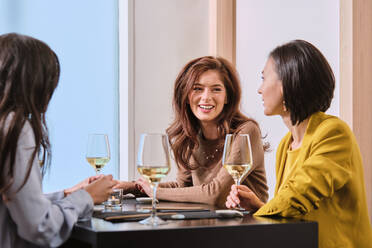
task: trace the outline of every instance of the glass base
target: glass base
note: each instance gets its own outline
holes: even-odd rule
[[[141,224],[155,226],[167,224],[167,222],[156,216],[154,217],[152,217],[151,216],[139,222]]]
[[[233,209],[236,210],[243,212],[248,210],[246,210],[246,209],[240,206],[240,204],[239,204]]]

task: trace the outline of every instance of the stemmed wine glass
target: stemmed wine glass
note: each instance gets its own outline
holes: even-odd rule
[[[253,164],[251,144],[250,139],[248,134],[227,134],[225,140],[223,155],[222,162],[224,167],[232,177],[234,180],[236,185],[240,185],[242,181],[246,176],[250,170]],[[242,209],[239,204],[238,208]]]
[[[89,134],[88,139],[86,157],[87,162],[95,169],[96,173],[96,175],[98,175],[103,167],[109,162],[110,158],[110,149],[108,137],[106,134]]]
[[[152,209],[151,216],[139,222],[139,223],[154,226],[167,223],[156,216],[156,193],[157,187],[161,179],[169,173],[170,169],[170,157],[168,136],[163,134],[142,134],[140,138],[139,148],[138,152],[137,161],[137,169],[139,173],[149,181],[153,190],[152,205]]]

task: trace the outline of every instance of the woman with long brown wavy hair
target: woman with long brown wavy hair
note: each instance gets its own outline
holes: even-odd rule
[[[237,72],[230,62],[220,57],[207,56],[195,59],[186,64],[179,74],[175,82],[173,101],[175,119],[167,131],[178,168],[177,178],[176,182],[166,182],[160,184],[157,193],[157,199],[184,202],[196,202],[222,206],[231,186],[234,182],[232,178],[222,166],[221,161],[225,135],[229,133],[244,133],[250,135],[252,146],[254,163],[250,173],[243,182],[257,194],[263,202],[268,198],[264,162],[264,147],[261,140],[261,134],[257,122],[243,115],[240,111],[241,88]],[[137,193],[141,191],[151,196],[152,191],[148,182],[140,178],[134,183],[122,182],[121,186],[126,192]]]
[[[93,211],[93,203],[99,203],[106,200],[115,183],[111,176],[93,177],[87,179],[70,189],[46,195],[43,194],[41,185],[42,177],[50,164],[50,147],[45,119],[45,114],[50,100],[59,80],[60,68],[58,59],[55,53],[43,42],[28,36],[12,33],[0,35],[0,197],[0,247],[5,248],[11,247],[60,246],[69,236],[74,224],[80,218]]]

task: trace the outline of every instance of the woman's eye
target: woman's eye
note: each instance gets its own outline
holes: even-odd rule
[[[194,87],[193,90],[196,91],[201,91],[203,89],[200,87]]]
[[[214,88],[213,91],[216,92],[221,92],[223,90],[220,88]]]

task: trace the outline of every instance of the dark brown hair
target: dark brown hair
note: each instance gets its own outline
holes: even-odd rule
[[[257,124],[254,120],[243,115],[240,111],[241,90],[240,83],[237,72],[230,62],[223,58],[219,57],[205,56],[193,60],[186,64],[177,77],[175,82],[173,98],[173,106],[175,115],[175,119],[167,131],[174,154],[177,165],[182,166],[185,168],[192,169],[188,162],[192,154],[194,148],[198,146],[197,136],[201,128],[199,121],[193,113],[188,103],[188,96],[194,84],[204,72],[211,70],[218,71],[226,89],[227,101],[221,113],[216,120],[219,135],[222,139],[227,133],[232,133],[237,132],[240,125],[249,120],[253,121]]]
[[[55,53],[43,42],[34,38],[14,33],[0,35],[0,152],[0,195],[8,191],[14,181],[14,166],[16,154],[17,144],[21,131],[27,121],[29,123],[34,133],[35,141],[35,147],[28,163],[28,169],[24,180],[18,191],[22,188],[29,177],[33,161],[40,151],[42,155],[42,168],[43,176],[50,163],[50,147],[44,113],[45,113],[50,100],[58,82],[60,71],[59,61]]]
[[[291,121],[293,125],[300,123],[314,113],[320,111],[325,112],[330,106],[333,96],[335,85],[335,80],[333,72],[329,64],[324,56],[315,46],[308,42],[303,40],[295,40],[275,48],[270,54],[274,61],[278,75],[282,82],[283,88],[283,94],[285,106],[290,113]]]

